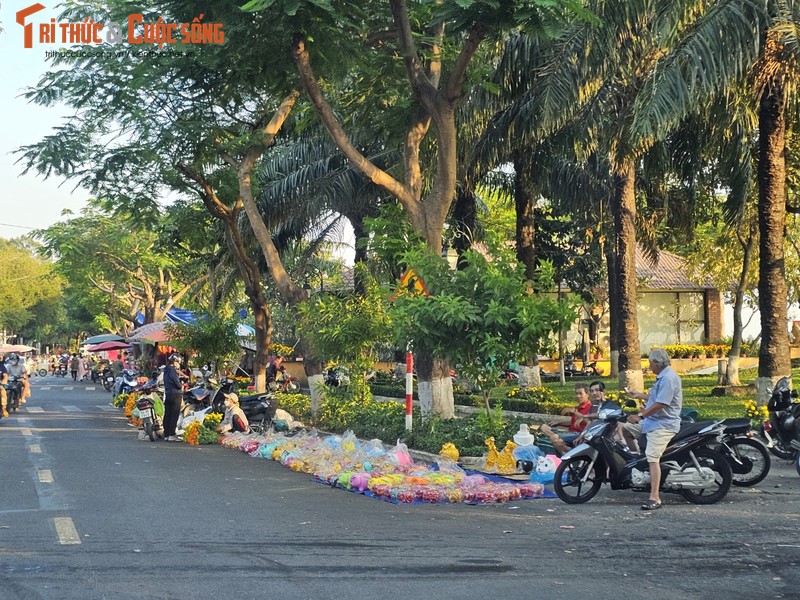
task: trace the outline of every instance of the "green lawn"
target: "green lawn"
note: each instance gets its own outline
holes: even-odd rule
[[[688,375],[682,376],[683,388],[683,408],[695,408],[700,414],[701,418],[727,418],[744,416],[744,402],[749,399],[754,399],[754,396],[732,397],[711,397],[711,389],[716,385],[717,377],[713,375]],[[563,386],[559,383],[547,383],[544,385],[559,397],[558,406],[566,406],[574,403],[574,386],[579,381],[569,381]],[[743,385],[755,382],[756,369],[750,369],[741,371],[740,379]],[[618,381],[603,377],[607,393],[615,393],[619,391]],[[506,392],[507,388],[500,387],[492,391],[492,397],[498,397]],[[645,377],[645,387],[649,388],[653,384],[655,377]],[[793,369],[793,378],[800,375],[800,369]],[[590,380],[579,380],[588,384]]]

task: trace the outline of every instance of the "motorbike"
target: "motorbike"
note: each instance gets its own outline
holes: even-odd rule
[[[14,412],[18,409],[24,388],[22,378],[18,377],[10,377],[8,381],[4,386],[6,390],[7,404],[7,411]]]
[[[68,366],[66,362],[59,362],[56,369],[55,374],[57,376],[62,377],[66,377],[68,371],[67,366]]]
[[[650,490],[649,466],[645,455],[633,453],[622,443],[615,438],[618,423],[628,419],[622,408],[601,409],[597,420],[584,430],[582,443],[563,455],[554,475],[554,490],[561,500],[570,504],[585,503],[596,495],[603,483],[609,483],[612,490],[623,489],[646,492]],[[708,445],[718,442],[724,430],[721,422],[694,424],[686,428],[685,433],[671,441],[660,461],[662,474],[661,491],[679,494],[690,502],[697,504],[714,504],[726,496],[732,483],[732,471],[727,459]]]
[[[335,365],[328,368],[325,372],[325,376],[324,383],[332,387],[337,387],[341,385],[345,386],[349,385],[350,381],[349,373],[346,367]]]
[[[162,420],[157,409],[159,386],[156,380],[152,379],[139,386],[136,391],[140,394],[136,404],[140,418],[142,422],[145,433],[152,442],[156,441],[156,437],[163,437],[163,429]],[[163,413],[163,403],[159,410]]]
[[[124,369],[121,377],[118,377],[115,382],[116,384],[117,394],[128,394],[134,391],[138,387],[137,372],[133,369]]]
[[[108,367],[103,369],[100,375],[100,380],[102,384],[105,391],[110,392],[114,389],[115,379],[112,370]]]
[[[756,438],[749,419],[744,418],[726,419],[722,421],[724,429],[718,443],[709,444],[710,449],[717,451],[727,459],[732,471],[732,484],[741,487],[748,487],[760,483],[769,473],[771,466],[770,454],[765,444]]]
[[[564,364],[564,371],[565,377],[599,377],[599,372],[596,366],[597,365],[596,361],[588,363],[584,363],[582,368],[578,368],[572,355],[566,353]]]
[[[269,389],[274,392],[279,391],[286,393],[293,393],[298,391],[300,386],[299,385],[296,378],[291,375],[283,369],[284,370],[279,371],[276,378],[268,383]]]
[[[798,456],[798,448],[792,444],[793,440],[800,441],[800,402],[793,401],[798,397],[797,390],[790,390],[790,380],[787,376],[777,382],[768,403],[769,417],[762,425],[762,433],[767,442],[767,446],[773,454],[784,460],[795,460]]]

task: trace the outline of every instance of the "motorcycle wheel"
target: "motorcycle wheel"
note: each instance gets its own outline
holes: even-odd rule
[[[776,437],[773,441],[773,445],[768,449],[776,456],[784,460],[794,460],[798,456],[798,452],[790,446],[785,446],[781,440]]]
[[[799,453],[797,457],[795,460],[795,464],[797,473],[800,475],[800,455]]]
[[[768,475],[771,465],[770,455],[766,447],[760,442],[747,438],[735,438],[728,445],[733,455],[726,455],[732,470],[732,484],[741,487],[753,486],[760,482]]]
[[[603,482],[603,478],[598,469],[593,469],[591,460],[586,457],[579,457],[566,461],[562,461],[555,471],[553,483],[554,490],[561,500],[569,504],[578,504],[587,502],[597,494]]]
[[[143,421],[144,431],[149,438],[151,442],[155,442],[156,438],[155,432],[154,430],[152,421],[148,418]]]
[[[285,386],[284,391],[287,392],[297,392],[299,389],[299,385],[294,381],[289,381]]]
[[[684,489],[679,492],[687,501],[696,504],[706,505],[716,503],[726,496],[731,486],[732,480],[732,471],[727,459],[721,453],[702,447],[692,451],[701,467],[706,467],[715,472],[715,478],[711,488],[706,488],[701,490],[689,489]],[[695,469],[693,464],[690,460],[682,465],[683,469]]]
[[[38,375],[41,377],[45,377],[47,374],[48,373],[46,369],[39,369],[38,371]]]

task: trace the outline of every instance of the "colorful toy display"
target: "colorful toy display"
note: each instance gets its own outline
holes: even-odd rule
[[[546,496],[543,485],[534,482],[512,483],[494,481],[491,477],[466,473],[452,458],[441,457],[432,465],[415,463],[404,443],[387,449],[380,440],[360,441],[349,431],[340,436],[323,436],[312,430],[290,435],[272,432],[262,435],[232,433],[221,436],[219,443],[224,446],[238,449],[254,457],[271,458],[293,470],[312,474],[319,482],[396,503],[451,503],[490,504]],[[514,446],[512,442],[503,449],[513,461]],[[498,453],[498,458],[506,459]]]

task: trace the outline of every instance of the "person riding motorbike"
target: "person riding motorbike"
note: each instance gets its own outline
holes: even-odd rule
[[[14,377],[21,379],[23,386],[23,392],[19,402],[23,405],[30,396],[30,387],[28,379],[28,372],[24,362],[20,358],[18,354],[13,353],[9,356],[6,368],[9,378]]]
[[[266,382],[270,389],[276,386],[276,381],[278,377],[278,373],[282,370],[282,364],[284,360],[284,356],[277,356],[274,360],[270,362],[266,370]]]

